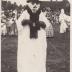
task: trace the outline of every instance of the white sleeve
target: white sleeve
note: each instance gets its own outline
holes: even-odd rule
[[[46,28],[50,26],[51,24],[44,14],[42,11],[39,17],[39,21],[43,21],[46,25]]]
[[[71,22],[71,17],[67,15],[65,15],[65,20]]]
[[[61,22],[63,17],[62,16],[60,13],[59,18],[59,22]]]
[[[17,27],[18,31],[22,30],[23,28],[22,23],[21,22],[25,19],[29,19],[29,15],[27,11],[25,10],[18,19],[19,20],[16,20]]]

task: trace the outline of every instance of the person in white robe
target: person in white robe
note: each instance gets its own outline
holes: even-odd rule
[[[1,23],[1,35],[5,36],[7,32],[6,25],[5,23]]]
[[[7,31],[6,26],[6,15],[5,17],[4,12],[2,12],[1,15],[1,35],[6,35]]]
[[[65,33],[67,28],[68,28],[67,22],[70,22],[70,16],[66,15],[64,12],[64,9],[61,9],[61,12],[59,16],[59,22],[60,22],[60,33]],[[70,23],[68,23],[69,25]],[[68,21],[66,22],[66,21]]]
[[[31,38],[30,37],[30,33],[31,35],[30,31],[30,27],[27,21],[26,25],[23,26],[22,24],[23,20],[30,20],[31,17],[29,13],[28,14],[28,10],[25,10],[18,19],[17,21],[16,19],[16,22],[18,30],[18,43],[17,58],[17,72],[46,72],[46,56],[47,50],[46,52],[47,46],[46,33],[45,28],[41,27],[39,28],[41,29],[37,30],[37,34],[38,36],[34,38],[35,37]],[[40,7],[40,4],[38,0],[29,0],[27,5],[32,12],[32,13],[36,14],[34,13],[37,13]],[[47,18],[43,15],[42,11],[41,11],[38,16],[39,16],[39,21],[43,22],[41,21],[43,21],[47,27],[48,22]],[[33,27],[36,26],[34,22]],[[36,19],[35,16],[34,19]]]

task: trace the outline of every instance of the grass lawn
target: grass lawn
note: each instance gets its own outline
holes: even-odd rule
[[[47,38],[47,46],[48,44],[47,53],[47,61],[46,66],[47,72],[69,72],[69,67],[70,57],[69,59],[70,53],[69,55],[70,51],[70,44],[69,46],[70,42],[70,36],[69,32],[66,32],[66,33],[62,35],[60,34],[55,34],[57,35],[53,37],[55,38]],[[1,40],[2,38],[1,43],[1,56],[2,54],[1,59],[2,71],[0,72],[17,72],[16,67],[17,69],[17,62],[16,64],[17,60],[17,36],[10,36],[8,37],[2,37]]]

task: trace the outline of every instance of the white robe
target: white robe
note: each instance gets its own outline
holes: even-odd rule
[[[6,25],[5,23],[1,23],[1,35],[6,35],[7,32]]]
[[[22,26],[21,23],[23,19],[30,19],[30,17],[27,11],[25,10],[18,20],[16,21],[18,30],[18,43],[17,58],[17,71],[20,72],[46,72],[46,52],[47,46],[46,35],[46,31],[45,30],[41,28],[38,32],[38,38],[36,39],[30,39],[30,35],[29,37],[30,33],[30,29],[28,25],[26,26]],[[47,18],[46,20],[45,16],[43,16],[42,12],[39,17],[39,20],[42,21],[44,21],[47,25]]]
[[[70,16],[67,16],[67,15],[63,13],[64,14],[60,14],[59,18],[60,24],[61,22],[60,27],[60,33],[62,33],[66,32],[66,30],[68,27],[67,23],[65,22],[68,21],[70,22]]]

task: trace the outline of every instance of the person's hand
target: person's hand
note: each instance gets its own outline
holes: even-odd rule
[[[39,21],[40,25],[40,27],[45,28],[46,26],[44,22],[43,21]]]

